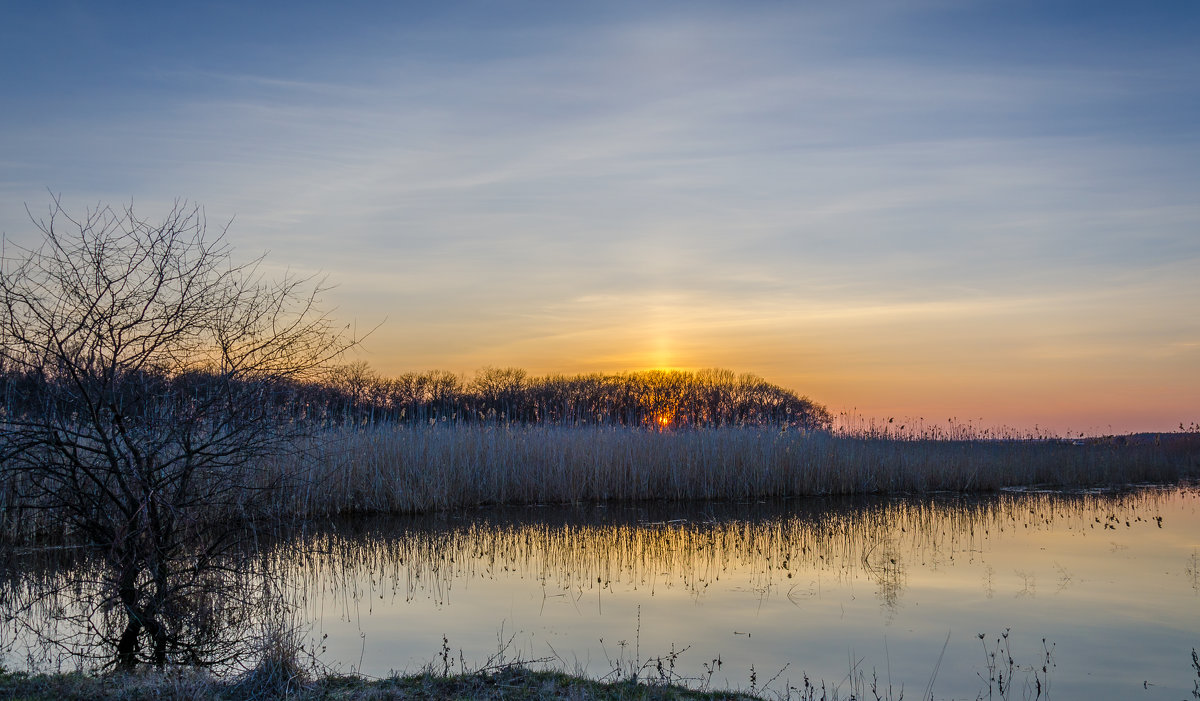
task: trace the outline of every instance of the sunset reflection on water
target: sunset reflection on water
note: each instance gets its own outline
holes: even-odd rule
[[[983,646],[1006,630],[1018,664],[1041,664],[1044,637],[1053,649],[1053,698],[1117,698],[1135,687],[1143,698],[1174,698],[1191,689],[1188,653],[1200,643],[1200,590],[1194,565],[1200,537],[1196,490],[1149,489],[1117,494],[1006,493],[985,497],[934,496],[885,499],[814,499],[785,502],[498,509],[422,518],[346,522],[293,542],[275,553],[298,586],[330,661],[374,675],[419,668],[434,659],[446,638],[456,657],[479,664],[509,639],[508,658],[543,659],[595,675],[687,647],[677,662],[680,675],[721,687],[749,687],[752,665],[759,684],[782,669],[771,689],[782,692],[804,674],[830,682],[888,667],[895,683],[923,690],[950,635],[934,688],[937,697],[976,696],[985,659]]]

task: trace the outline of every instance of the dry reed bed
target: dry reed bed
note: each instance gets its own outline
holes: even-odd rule
[[[291,517],[354,512],[421,512],[491,504],[525,504],[636,500],[710,500],[819,495],[940,491],[985,491],[1014,486],[1080,487],[1148,482],[1172,482],[1196,474],[1196,454],[1172,457],[1155,444],[1124,445],[1095,443],[1076,445],[1061,441],[895,440],[833,436],[827,433],[743,428],[724,428],[661,432],[624,428],[492,427],[462,426],[382,427],[325,433],[311,440],[301,460],[280,458],[267,468],[266,475],[299,477],[272,500],[269,508]]]

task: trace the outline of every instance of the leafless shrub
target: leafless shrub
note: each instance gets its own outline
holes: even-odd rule
[[[24,528],[26,537],[56,530],[83,545],[106,565],[78,614],[99,622],[94,632],[116,649],[114,664],[125,669],[140,663],[198,662],[219,651],[218,624],[229,625],[230,593],[241,576],[229,552],[245,532],[211,516],[237,515],[285,480],[285,473],[262,474],[260,460],[293,448],[307,425],[286,399],[295,382],[307,380],[352,343],[318,307],[323,285],[296,276],[269,282],[258,269],[259,261],[236,265],[223,231],[209,237],[202,210],[179,201],[159,223],[140,218],[132,209],[101,206],[75,218],[55,198],[45,219],[32,218],[42,241],[34,249],[7,245],[0,283],[0,462],[0,497],[10,526]]]

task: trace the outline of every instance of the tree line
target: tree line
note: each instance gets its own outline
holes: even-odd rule
[[[177,420],[180,415],[237,396],[239,406],[229,405],[229,411],[260,412],[268,410],[292,423],[302,423],[311,428],[386,424],[483,423],[571,426],[592,425],[671,429],[740,426],[777,426],[824,430],[831,426],[832,418],[826,407],[753,374],[713,368],[696,371],[656,370],[617,373],[557,374],[533,376],[521,369],[484,367],[471,376],[440,370],[404,373],[394,377],[381,376],[364,362],[333,366],[323,377],[262,384],[246,379],[233,381],[197,371],[169,375],[155,369],[116,372],[134,375],[115,379],[113,401],[150,422],[156,413]],[[56,414],[79,411],[74,392],[48,390],[47,385],[72,384],[69,376],[4,367],[0,360],[0,411],[10,418],[48,412]]]
[[[441,370],[409,372],[391,378],[377,374],[365,361],[335,366],[322,382],[298,388],[305,406],[331,422],[374,423],[484,422],[557,425],[601,425],[665,429],[734,426],[783,426],[812,429],[829,429],[832,418],[826,407],[753,374],[713,368],[696,371],[656,370],[617,373],[557,374],[534,376],[519,368],[484,367],[470,377]]]

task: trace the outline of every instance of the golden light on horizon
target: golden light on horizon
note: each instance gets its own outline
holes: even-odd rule
[[[384,328],[371,339],[371,363],[385,374],[438,367],[467,374],[487,365],[520,367],[532,374],[663,372],[724,368],[739,374],[752,373],[839,412],[872,417],[970,417],[978,424],[1075,433],[1101,434],[1169,429],[1195,421],[1197,344],[1188,336],[1157,343],[1149,341],[1160,327],[1167,328],[1184,313],[1178,304],[1165,304],[1156,314],[1138,313],[1131,303],[1106,292],[1091,296],[1007,297],[1001,295],[961,301],[898,302],[883,307],[868,300],[764,299],[737,302],[700,295],[618,294],[565,302],[531,314],[530,328],[523,332],[509,324],[473,323],[431,327],[426,334],[399,327]],[[1116,329],[1105,325],[1112,317],[1127,321]],[[1152,285],[1149,292],[1167,299],[1166,291]]]
[[[671,361],[672,359],[671,346],[666,333],[661,333],[657,339],[653,356],[653,361],[650,366],[663,369],[668,368],[672,365]]]

